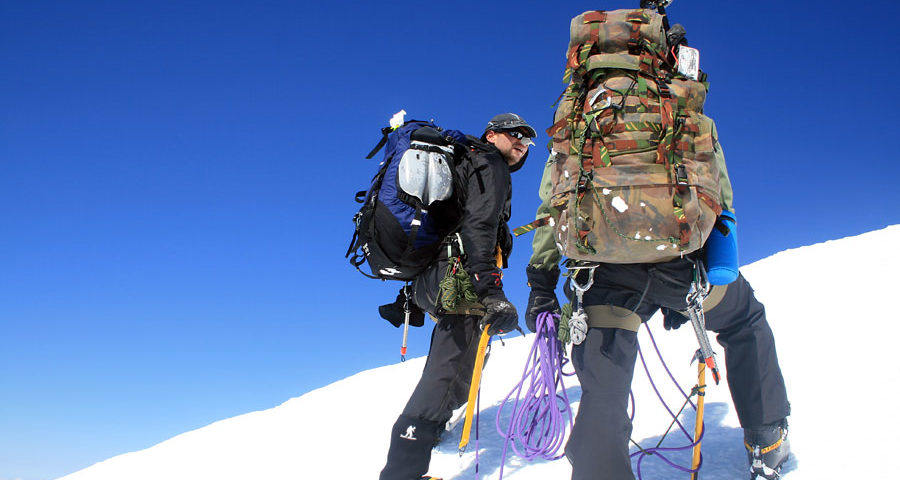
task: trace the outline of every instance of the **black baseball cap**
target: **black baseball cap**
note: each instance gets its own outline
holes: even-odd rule
[[[527,123],[523,118],[516,114],[512,113],[504,113],[495,116],[490,120],[485,128],[485,134],[489,131],[500,131],[515,130],[521,128],[525,130],[528,137],[535,138],[537,135],[535,129],[529,125]]]

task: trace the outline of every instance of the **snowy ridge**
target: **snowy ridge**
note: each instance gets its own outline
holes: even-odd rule
[[[866,234],[785,251],[742,268],[767,310],[792,404],[791,439],[795,457],[786,466],[784,477],[789,480],[833,478],[893,478],[897,476],[889,459],[900,447],[900,417],[893,410],[900,377],[900,367],[892,355],[900,327],[900,314],[888,300],[893,298],[896,272],[900,269],[900,224]],[[389,430],[425,364],[421,357],[406,362],[365,371],[290,400],[277,407],[231,418],[179,435],[148,449],[117,456],[62,478],[66,480],[187,480],[304,479],[333,478],[337,468],[343,478],[376,478],[386,456]],[[500,402],[518,380],[534,335],[506,340],[505,347],[495,340],[483,381],[479,435],[479,478],[497,479],[504,443],[493,424]],[[742,433],[733,410],[726,384],[708,387],[702,478],[709,480],[746,478]],[[635,441],[654,447],[670,420],[649,385],[639,359],[633,384],[636,400]],[[690,327],[667,333],[657,318],[648,323],[669,366],[684,389],[696,383],[696,368],[688,363],[697,345]],[[461,457],[456,450],[462,425],[457,425],[435,450],[431,473],[449,480],[475,478],[475,438]],[[571,473],[567,460],[524,463],[510,453],[502,477],[523,480],[566,479]],[[660,371],[645,328],[641,331],[641,345],[654,379],[675,411],[681,406],[680,394]],[[642,463],[643,479],[688,478],[651,457]],[[580,390],[574,376],[565,379],[574,408],[579,404]],[[665,445],[676,446],[687,443],[677,432],[669,435]],[[687,429],[693,428],[692,413],[681,416]],[[687,465],[688,455],[673,458]]]

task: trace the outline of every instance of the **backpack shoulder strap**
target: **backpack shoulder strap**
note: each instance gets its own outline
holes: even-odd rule
[[[470,151],[476,153],[483,152],[487,152],[494,148],[491,144],[476,137],[470,135],[466,135],[466,143]]]

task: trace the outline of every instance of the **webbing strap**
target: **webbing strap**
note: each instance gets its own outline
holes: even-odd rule
[[[641,40],[640,34],[641,26],[648,20],[645,16],[643,10],[637,10],[627,14],[626,21],[631,22],[631,29],[629,39],[627,43],[629,52],[633,54],[638,54],[641,46],[640,40]]]
[[[607,17],[607,12],[603,11],[593,11],[585,13],[584,18],[584,23],[602,23],[606,21]]]
[[[590,123],[593,119],[591,113],[583,114],[584,103],[586,89],[581,91],[581,95],[576,100],[571,116],[573,124],[570,146],[570,153],[579,157],[579,175],[576,187],[574,212],[580,212],[580,207],[588,190],[593,189],[594,149],[594,139],[589,141],[588,137],[590,133]],[[575,219],[576,234],[577,238],[576,248],[587,253],[594,253],[592,248],[586,241],[586,237],[590,232],[590,228],[579,214]],[[586,146],[590,148],[592,153],[586,155],[584,151]],[[598,138],[598,142],[603,142]]]
[[[762,455],[766,454],[776,449],[782,445],[784,440],[784,434],[775,443],[769,446],[760,449],[758,454]],[[753,452],[755,451],[755,448],[750,445],[749,443],[745,442],[744,444],[748,451]]]
[[[411,223],[411,227],[405,252],[404,257],[413,252],[418,231],[422,223],[423,213],[427,213],[421,207],[416,207],[415,217]]]
[[[392,127],[385,127],[381,129],[382,133],[382,137],[377,144],[373,149],[366,157],[366,159],[370,159],[382,148],[383,148],[387,141],[390,133],[393,131]]]
[[[543,217],[539,218],[528,224],[518,227],[513,230],[513,234],[516,236],[519,236],[534,230],[537,228],[550,224],[551,216],[548,216]]]
[[[548,136],[552,137],[561,129],[565,127],[568,123],[570,119],[568,118],[561,118],[558,122],[554,123],[551,127],[546,130]]]
[[[591,25],[590,30],[590,39],[592,44],[595,44],[599,42],[600,23],[606,22],[607,18],[607,13],[604,11],[593,11],[585,14],[584,17],[584,23],[587,24],[591,23],[596,25]]]
[[[584,308],[587,315],[587,321],[589,326],[593,328],[617,328],[637,332],[642,322],[641,318],[634,312],[626,308],[608,304],[606,305],[586,305]]]

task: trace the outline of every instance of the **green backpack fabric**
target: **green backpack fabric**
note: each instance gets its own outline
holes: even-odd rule
[[[670,46],[667,37],[668,23],[664,15],[652,9],[587,11],[573,19],[564,80],[569,83],[558,104],[553,125],[546,131],[551,138],[552,191],[549,204],[555,239],[561,254],[572,259],[610,263],[645,263],[667,261],[699,249],[709,235],[722,206],[711,120],[702,114],[708,86],[703,71],[680,73],[677,60],[682,42]]]

